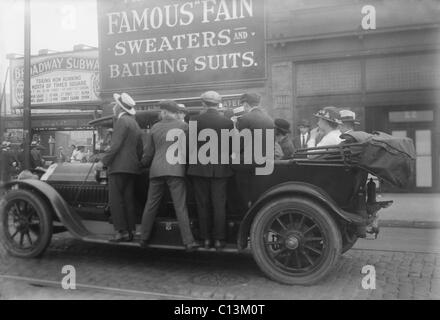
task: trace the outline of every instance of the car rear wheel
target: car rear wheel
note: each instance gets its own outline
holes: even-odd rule
[[[287,197],[274,200],[263,207],[256,216],[252,224],[250,237],[252,250],[254,258],[261,269],[269,278],[285,284],[310,285],[320,281],[331,271],[341,254],[342,244],[341,235],[337,225],[327,210],[313,201],[302,197]]]
[[[0,240],[4,247],[11,255],[24,258],[32,258],[37,257],[44,253],[51,240],[52,234],[52,218],[51,211],[47,204],[37,195],[31,191],[18,189],[8,192],[0,202]]]

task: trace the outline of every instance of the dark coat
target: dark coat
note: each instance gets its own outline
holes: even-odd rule
[[[237,129],[240,130],[247,128],[252,130],[255,129],[274,129],[274,122],[272,118],[266,114],[263,110],[258,107],[256,107],[244,115],[239,118],[237,122]]]
[[[293,142],[295,149],[299,149],[303,148],[301,146],[301,134],[299,134],[294,137]],[[309,132],[308,136],[306,140],[306,145],[307,143],[310,139],[311,136],[310,131]],[[306,147],[307,149],[307,146]]]
[[[190,121],[194,121],[197,122],[197,136],[202,129],[212,129],[217,133],[218,141],[218,149],[217,156],[218,154],[217,164],[190,164],[188,167],[187,174],[193,176],[222,178],[232,176],[233,172],[228,164],[221,164],[221,157],[222,153],[221,146],[221,129],[226,129],[230,130],[233,129],[233,122],[229,119],[222,115],[214,108],[208,108],[206,111],[190,119]],[[197,150],[193,151],[198,153],[199,148],[205,144],[205,140],[197,143]],[[230,162],[230,157],[231,147],[228,151],[228,159]],[[230,140],[229,147],[232,143]]]
[[[237,128],[240,132],[244,129],[250,129],[252,133],[252,151],[255,147],[254,137],[255,133],[254,129],[263,129],[262,136],[262,149],[264,154],[266,154],[266,129],[274,129],[275,127],[273,119],[268,115],[264,111],[258,107],[255,107],[247,113],[239,118],[237,122]],[[241,163],[243,164],[245,160],[244,151],[244,143],[241,141],[240,146],[241,155],[240,153]],[[253,161],[255,160],[253,154],[252,156]]]
[[[279,145],[280,145],[283,152],[283,158],[281,159],[288,159],[292,158],[295,151],[294,145],[293,145],[292,141],[289,136],[286,135],[280,140]]]
[[[37,167],[43,167],[45,163],[40,151],[36,148],[32,148],[30,152],[30,162],[31,168],[35,169]]]
[[[105,154],[102,160],[104,166],[108,167],[109,174],[121,173],[138,174],[140,173],[140,162],[142,155],[143,148],[142,137],[141,138],[142,133],[140,128],[134,117],[124,113],[116,122],[113,133],[110,148]]]
[[[169,131],[173,129],[181,129],[186,134],[188,126],[186,123],[176,119],[166,118],[153,125],[149,134],[148,134],[142,159],[142,165],[150,167],[149,176],[152,178],[167,176],[172,176],[181,177],[185,176],[185,164],[181,163],[171,164],[166,157],[168,148],[177,142],[171,141],[167,141],[166,137]],[[185,142],[185,137],[181,137],[181,141]],[[186,153],[186,149],[182,150]],[[185,160],[183,157],[181,160]]]

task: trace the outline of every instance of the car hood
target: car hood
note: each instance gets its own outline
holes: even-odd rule
[[[90,182],[96,182],[95,177],[95,163],[80,163],[76,164],[70,163],[62,163],[58,164],[54,164],[50,166],[40,180],[50,182],[81,182],[85,181]]]

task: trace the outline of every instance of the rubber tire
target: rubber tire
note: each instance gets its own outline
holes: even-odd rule
[[[53,230],[52,211],[44,200],[42,199],[36,194],[27,190],[20,189],[9,191],[4,198],[0,202],[0,241],[9,254],[16,257],[25,258],[35,258],[40,256],[44,253],[51,241]],[[42,229],[39,244],[30,250],[19,250],[10,243],[5,234],[6,231],[3,222],[4,221],[5,209],[8,202],[17,199],[22,199],[30,203],[35,209],[40,219],[40,228]]]
[[[313,201],[303,197],[282,197],[274,200],[264,206],[257,214],[252,224],[250,234],[251,247],[254,259],[262,271],[271,279],[284,284],[295,285],[302,285],[306,286],[314,284],[325,278],[331,271],[341,256],[342,244],[342,238],[338,226],[328,211],[320,205]],[[329,240],[329,244],[326,256],[320,268],[311,274],[302,276],[296,276],[288,275],[286,271],[282,271],[273,266],[266,254],[264,245],[263,232],[266,223],[276,214],[281,210],[285,210],[289,208],[295,208],[306,212],[320,225],[321,231],[326,233]]]

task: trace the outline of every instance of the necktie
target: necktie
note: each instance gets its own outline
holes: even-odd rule
[[[302,144],[301,148],[305,148],[305,143],[306,145],[305,140],[305,136],[303,133],[302,138]]]

